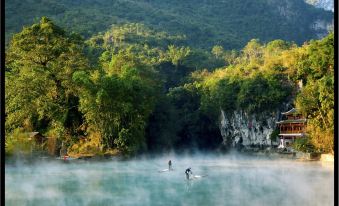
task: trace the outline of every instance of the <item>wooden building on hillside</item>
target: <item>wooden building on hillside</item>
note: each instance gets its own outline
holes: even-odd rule
[[[306,135],[306,126],[307,120],[294,108],[286,112],[282,113],[283,117],[282,120],[276,123],[280,130],[279,135],[280,142],[278,148],[285,148],[291,146],[295,139],[303,137],[307,136]]]

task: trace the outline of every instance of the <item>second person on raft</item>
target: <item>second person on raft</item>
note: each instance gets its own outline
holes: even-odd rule
[[[168,163],[169,169],[169,171],[173,170],[172,167],[172,163],[170,159]]]

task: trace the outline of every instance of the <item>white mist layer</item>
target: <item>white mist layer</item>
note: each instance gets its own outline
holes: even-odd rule
[[[301,162],[290,160],[247,157],[236,155],[227,155],[223,156],[198,154],[191,156],[170,155],[154,158],[142,158],[128,161],[74,162],[67,164],[55,161],[29,165],[6,165],[5,172],[5,205],[138,205],[245,205],[320,205],[325,206],[334,204],[334,178],[333,165],[323,167],[320,162]],[[208,175],[205,177],[187,181],[184,172],[187,167],[192,167],[193,175]],[[168,168],[167,163],[171,158],[174,171],[158,173],[158,171]]]

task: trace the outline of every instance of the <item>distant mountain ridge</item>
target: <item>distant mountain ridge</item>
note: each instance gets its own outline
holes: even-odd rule
[[[301,0],[225,0],[71,0],[7,0],[5,6],[5,29],[7,42],[13,33],[19,32],[24,25],[29,25],[37,21],[42,16],[46,16],[52,19],[58,24],[69,30],[77,32],[88,38],[100,32],[104,32],[113,24],[120,24],[129,22],[142,23],[159,31],[163,31],[173,34],[185,35],[187,39],[187,45],[202,48],[210,48],[214,45],[221,45],[226,49],[238,49],[243,47],[250,39],[257,38],[264,42],[270,41],[274,39],[281,39],[301,44],[305,41],[326,35],[328,27],[333,23],[333,12],[315,8]]]

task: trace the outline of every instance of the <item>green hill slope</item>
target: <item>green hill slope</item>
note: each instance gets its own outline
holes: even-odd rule
[[[301,43],[307,40],[320,37],[326,33],[326,25],[332,23],[333,13],[307,4],[302,0],[227,0],[109,0],[7,0],[5,7],[6,39],[8,40],[12,34],[21,30],[23,25],[29,25],[36,21],[42,16],[48,16],[60,25],[70,30],[80,33],[87,38],[99,32],[107,30],[113,24],[131,22],[142,23],[157,30],[165,31],[171,34],[183,34],[187,36],[187,44],[194,47],[209,48],[214,45],[219,44],[227,49],[240,48],[246,44],[250,39],[257,38],[265,42],[275,39],[282,39]]]

